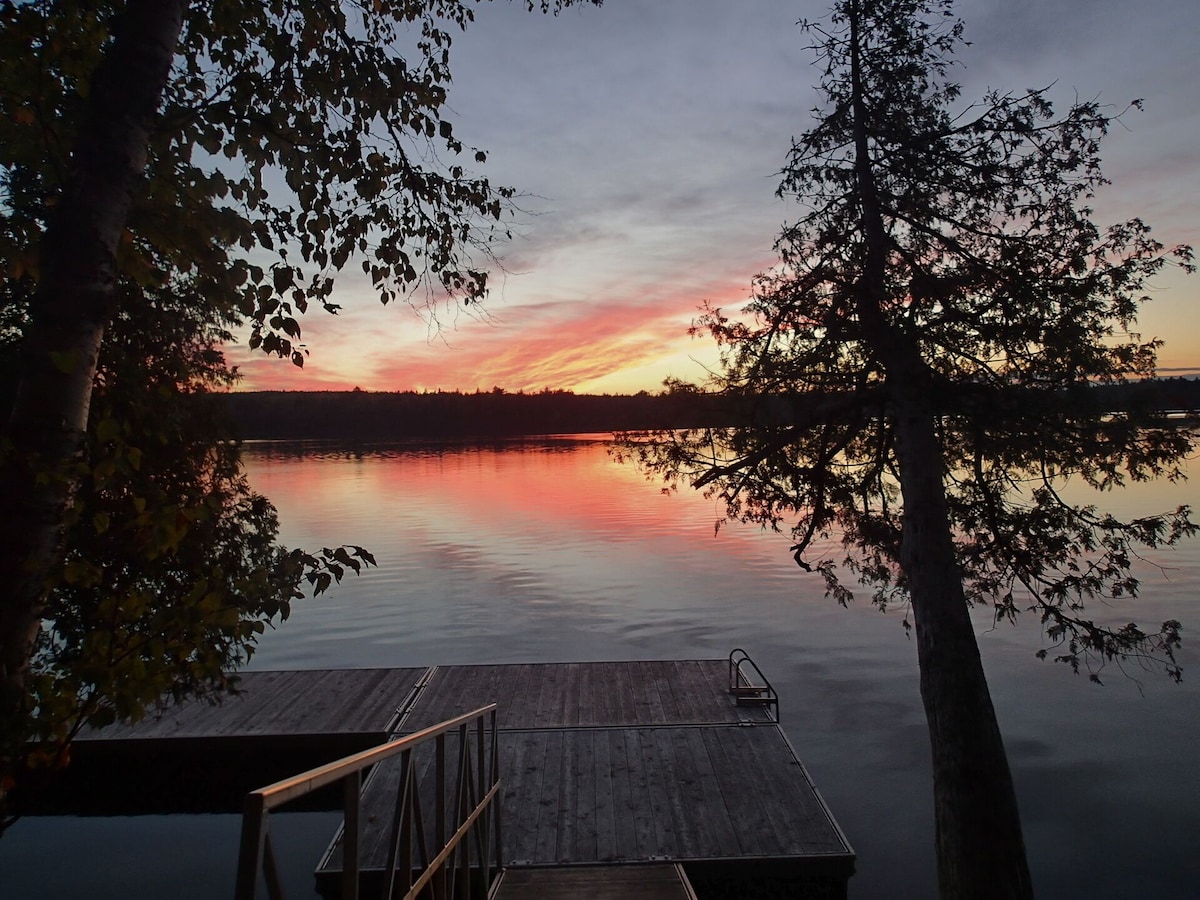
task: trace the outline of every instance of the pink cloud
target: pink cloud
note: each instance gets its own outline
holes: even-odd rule
[[[595,299],[579,298],[507,304],[501,298],[489,305],[489,316],[479,319],[448,312],[442,315],[443,331],[429,331],[406,309],[381,308],[364,298],[335,318],[316,313],[303,320],[305,345],[312,351],[302,370],[285,361],[248,353],[242,345],[227,348],[230,359],[243,372],[243,390],[347,390],[356,387],[371,390],[441,389],[471,391],[499,386],[511,391],[536,391],[544,388],[578,390],[591,383],[639,369],[634,389],[657,390],[670,371],[669,362],[697,345],[686,333],[704,300],[729,308],[746,302],[750,271],[722,274],[702,284],[682,278],[666,280],[669,287],[648,287],[639,284],[597,285]]]
[[[691,343],[686,331],[702,298],[741,303],[745,298],[745,288],[733,288],[726,284],[709,291],[673,293],[664,291],[632,301],[582,300],[502,310],[494,324],[473,323],[447,338],[447,346],[436,343],[412,348],[400,358],[392,358],[375,365],[370,381],[382,389],[404,389],[415,386],[470,390],[500,386],[508,390],[572,389],[628,369],[641,368],[682,351]],[[664,370],[646,389],[657,389],[668,371]]]

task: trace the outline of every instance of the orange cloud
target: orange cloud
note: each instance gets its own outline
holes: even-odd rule
[[[440,332],[428,328],[407,309],[382,309],[364,298],[337,317],[309,316],[304,322],[304,339],[311,352],[302,371],[284,361],[249,354],[242,346],[228,348],[229,356],[244,376],[241,389],[346,390],[356,387],[372,390],[438,389],[471,391],[499,386],[510,391],[535,391],[543,389],[604,390],[604,385],[620,383],[621,390],[656,389],[688,353],[711,352],[686,332],[704,299],[725,306],[741,305],[747,298],[750,270],[721,275],[704,284],[670,279],[668,288],[598,285],[594,299],[580,297],[519,303],[491,302],[489,316],[478,318],[460,315]]]
[[[578,300],[503,310],[494,324],[473,323],[449,338],[449,346],[427,345],[400,359],[385,360],[374,369],[372,381],[397,390],[412,386],[455,387],[467,390],[500,386],[510,390],[535,391],[546,387],[576,390],[621,371],[644,367],[682,352],[691,342],[686,331],[703,296],[713,297],[715,291],[674,293],[664,291],[632,301]],[[745,289],[723,286],[723,293],[745,299]],[[657,388],[668,372],[664,369],[647,388]]]

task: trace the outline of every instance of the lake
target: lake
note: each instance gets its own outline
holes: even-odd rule
[[[747,649],[780,691],[782,725],[859,856],[850,896],[857,899],[934,896],[932,786],[914,646],[901,626],[903,611],[881,614],[865,598],[845,609],[825,598],[819,576],[804,573],[789,559],[787,537],[731,524],[713,533],[721,509],[696,493],[664,494],[631,466],[613,462],[599,436],[474,445],[341,448],[329,445],[253,444],[246,455],[251,482],[279,506],[287,546],[364,545],[380,565],[295,608],[290,620],[264,638],[251,668],[303,668],[586,660],[724,657],[734,646]],[[1033,658],[1043,643],[1036,621],[994,627],[980,610],[978,636],[1017,786],[1035,885],[1041,897],[1195,898],[1200,884],[1200,780],[1195,773],[1200,723],[1199,655],[1192,636],[1200,620],[1200,543],[1148,559],[1141,598],[1110,604],[1105,616],[1149,625],[1174,617],[1185,623],[1182,686],[1155,672],[1105,670],[1102,688],[1058,665]],[[24,820],[0,844],[5,897],[202,897],[230,895],[239,822],[232,816]],[[291,816],[297,888],[310,888],[309,871],[338,817],[326,813]],[[1147,513],[1200,499],[1200,484],[1150,484],[1111,498],[1120,512]]]

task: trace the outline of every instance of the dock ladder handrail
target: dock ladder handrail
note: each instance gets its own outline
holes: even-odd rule
[[[767,709],[769,715],[773,714],[773,721],[779,722],[778,696],[774,688],[748,653],[741,648],[736,648],[729,653],[729,693],[734,696],[736,704],[740,706],[761,706]]]
[[[286,779],[246,795],[237,872],[236,900],[253,900],[261,870],[270,900],[282,900],[283,892],[268,827],[269,811],[315,790],[340,781],[343,787],[344,818],[341,898],[355,900],[359,897],[360,797],[364,770],[384,760],[400,755],[401,772],[391,824],[388,862],[383,896],[389,900],[400,897],[410,900],[424,891],[433,897],[471,896],[472,855],[484,876],[484,893],[491,881],[489,859],[493,857],[495,876],[501,871],[500,796],[497,718],[497,704],[493,703],[398,739]],[[434,812],[434,842],[440,849],[430,858],[417,781],[416,748],[429,741],[435,741],[435,774],[437,793]],[[458,762],[453,786],[447,784],[446,735],[458,733]],[[453,787],[454,833],[447,835],[447,787]]]

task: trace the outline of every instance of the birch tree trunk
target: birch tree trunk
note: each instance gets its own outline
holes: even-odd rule
[[[75,137],[65,189],[48,223],[40,248],[40,277],[22,350],[22,369],[7,432],[0,486],[7,509],[0,519],[0,542],[6,586],[0,594],[0,806],[9,787],[27,735],[30,660],[39,632],[48,578],[61,562],[63,524],[77,480],[99,348],[113,311],[117,248],[147,159],[149,135],[161,101],[182,27],[187,0],[130,0],[114,29],[114,39],[91,81],[86,114]]]

